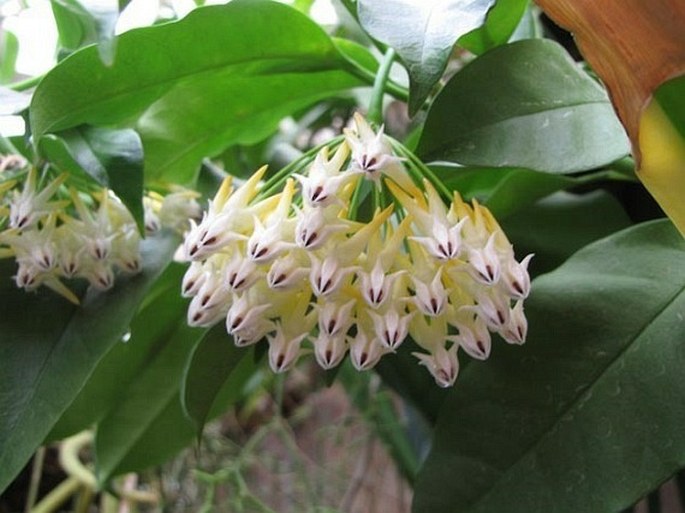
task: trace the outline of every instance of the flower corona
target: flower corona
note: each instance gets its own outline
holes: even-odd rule
[[[199,223],[193,223],[184,240],[183,255],[190,263],[182,285],[182,295],[191,298],[187,322],[192,326],[210,326],[223,321],[236,344],[245,346],[267,340],[270,366],[276,373],[288,370],[311,348],[319,365],[327,370],[340,364],[347,353],[357,370],[371,369],[384,355],[394,352],[410,337],[421,350],[414,353],[441,387],[453,386],[459,370],[457,354],[460,348],[473,358],[484,360],[490,355],[491,333],[497,333],[510,344],[523,344],[528,328],[522,305],[531,288],[527,268],[531,255],[517,262],[511,245],[489,210],[475,201],[468,205],[455,191],[448,199],[436,189],[433,178],[405,148],[371,127],[358,113],[343,139],[335,141],[289,169],[288,174],[263,181],[267,168],[262,168],[240,186],[234,186],[230,177],[225,180]],[[373,213],[362,222],[362,206]]]

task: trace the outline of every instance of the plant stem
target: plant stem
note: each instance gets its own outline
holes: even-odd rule
[[[395,151],[409,160],[411,166],[415,167],[419,174],[430,182],[444,198],[449,203],[452,199],[452,193],[445,185],[441,179],[412,152],[396,140],[388,137]]]
[[[395,52],[392,48],[388,48],[385,53],[375,78],[373,87],[373,91],[370,103],[368,115],[368,120],[378,125],[382,124],[383,116],[383,99],[386,85],[391,67],[395,57]]]
[[[360,66],[355,62],[347,58],[346,61],[349,65],[347,71],[371,85],[375,82],[376,74],[369,70]],[[407,102],[409,97],[409,91],[404,87],[391,80],[387,80],[385,84],[386,92],[398,100],[405,102]]]
[[[34,507],[31,511],[31,513],[53,513],[83,485],[77,477],[69,477],[57,486]]]
[[[36,501],[39,489],[43,467],[45,452],[45,447],[39,447],[35,454],[32,469],[28,493],[25,508],[25,512],[28,513],[34,505]]]

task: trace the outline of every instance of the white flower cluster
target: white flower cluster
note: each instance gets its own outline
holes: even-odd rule
[[[0,186],[0,257],[14,257],[18,265],[15,281],[17,286],[29,291],[45,285],[76,304],[79,300],[64,283],[65,279],[85,278],[95,289],[106,290],[114,285],[116,269],[127,274],[141,271],[141,260],[139,248],[141,237],[132,215],[119,199],[106,188],[92,196],[64,187],[67,175],[61,175],[43,187],[38,186],[35,168],[27,172],[21,191],[16,187],[14,181],[5,181]],[[168,219],[172,228],[181,228],[180,217],[194,213],[199,218],[200,208],[193,196],[184,191],[166,197],[156,205],[150,205],[147,210],[157,219]],[[62,199],[52,199],[59,193]],[[152,228],[159,229],[159,223]],[[187,227],[187,217],[183,226]]]
[[[211,326],[223,320],[237,345],[246,346],[267,338],[270,364],[275,373],[290,369],[310,343],[318,363],[327,369],[337,366],[348,352],[356,369],[369,370],[386,354],[395,351],[409,335],[425,352],[415,353],[441,386],[452,386],[458,374],[457,350],[461,347],[474,358],[485,359],[490,354],[491,332],[499,333],[508,343],[524,343],[527,327],[522,304],[531,287],[527,269],[530,256],[517,263],[510,243],[488,210],[474,202],[473,207],[463,202],[457,193],[449,209],[427,180],[418,187],[411,179],[401,159],[394,155],[382,131],[375,133],[360,116],[355,117],[356,129],[347,131],[346,138],[331,157],[324,148],[304,174],[288,178],[281,193],[263,198],[258,189],[266,168],[261,169],[235,191],[229,178],[223,183],[199,224],[193,224],[184,242],[184,254],[191,262],[182,284],[182,295],[192,298],[188,311],[188,323],[193,326]],[[397,208],[378,209],[370,223],[360,223],[353,218],[353,194],[361,178],[390,190]]]

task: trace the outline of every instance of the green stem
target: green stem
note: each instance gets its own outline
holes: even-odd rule
[[[358,78],[359,78],[370,85],[373,85],[376,79],[377,74],[360,66],[355,62],[349,59],[344,61],[348,64],[347,71]],[[409,93],[408,89],[391,80],[387,80],[385,84],[385,91],[399,101],[407,102],[409,98]]]
[[[266,181],[263,187],[257,196],[258,200],[269,196],[279,189],[285,181],[292,173],[305,166],[314,159],[317,153],[323,148],[327,146],[333,151],[343,140],[345,136],[338,136],[333,139],[325,143],[319,145],[309,150],[298,159],[292,162],[278,171]]]
[[[453,194],[445,185],[442,180],[412,152],[396,140],[388,137],[395,151],[399,154],[407,158],[410,164],[415,167],[418,172],[431,183],[442,196],[449,202],[452,200]]]
[[[53,513],[57,511],[59,507],[71,497],[82,485],[81,481],[76,477],[69,477],[57,486],[34,507],[31,511],[31,513]]]
[[[39,447],[35,454],[32,469],[28,493],[25,507],[25,511],[28,513],[35,504],[37,497],[42,473],[45,454],[45,447]]]
[[[8,88],[15,91],[24,91],[32,88],[38,84],[44,77],[44,75],[40,75],[38,76],[32,77],[7,85]]]
[[[392,48],[388,48],[384,55],[374,81],[373,90],[369,108],[368,116],[368,120],[378,125],[382,124],[383,118],[383,99],[386,85],[391,67],[395,57],[395,52]]]

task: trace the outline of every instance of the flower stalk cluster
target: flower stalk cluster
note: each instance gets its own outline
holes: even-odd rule
[[[414,353],[442,387],[453,385],[459,370],[457,355],[460,348],[472,357],[483,360],[490,355],[491,333],[497,333],[507,342],[520,345],[526,339],[527,324],[522,305],[531,288],[527,268],[531,255],[518,262],[507,238],[490,212],[478,203],[466,204],[456,192],[448,206],[428,179],[414,180],[422,171],[396,154],[382,130],[376,132],[358,115],[337,149],[323,147],[313,161],[285,178],[280,193],[270,186],[260,188],[266,169],[260,169],[242,185],[235,188],[230,177],[225,180],[199,223],[193,223],[185,239],[183,252],[190,265],[183,280],[182,295],[191,298],[187,322],[193,326],[211,326],[222,321],[238,347],[267,341],[270,367],[277,373],[291,368],[305,351],[312,350],[319,365],[327,370],[338,365],[347,354],[357,370],[368,370],[411,337],[422,351]],[[374,189],[375,213],[367,223],[354,218],[365,179]]]
[[[18,266],[14,279],[17,286],[31,292],[44,285],[77,304],[78,298],[65,283],[66,280],[85,279],[94,289],[105,290],[113,287],[117,273],[134,274],[142,270],[140,250],[141,235],[132,215],[119,198],[107,189],[100,189],[90,194],[66,187],[67,173],[58,176],[44,185],[39,185],[37,170],[30,168],[22,180],[8,180],[0,183],[0,258],[14,257]],[[164,225],[180,231],[187,228],[188,217],[199,217],[201,210],[192,192],[178,191],[164,197],[153,195],[145,198],[146,211],[145,224],[148,232],[156,231]]]

